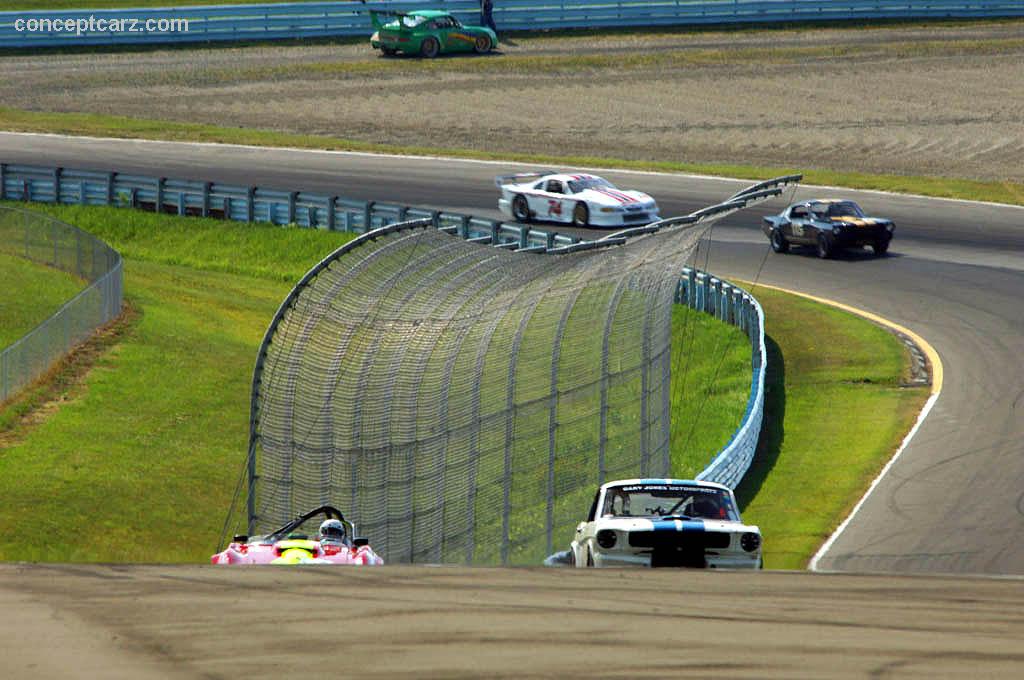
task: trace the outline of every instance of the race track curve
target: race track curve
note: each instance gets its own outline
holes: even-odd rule
[[[820,569],[862,572],[919,572],[973,574],[1024,574],[1024,347],[1024,208],[869,192],[802,187],[796,197],[841,196],[856,199],[870,213],[894,218],[897,229],[890,256],[879,260],[866,253],[825,262],[804,254],[764,256],[768,244],[759,230],[760,215],[779,210],[790,195],[729,218],[715,227],[707,269],[719,275],[759,281],[832,299],[879,314],[920,334],[935,347],[945,367],[943,391],[917,434],[847,528],[818,563]],[[406,203],[497,217],[493,175],[532,169],[516,164],[124,140],[108,140],[0,133],[0,161],[171,176],[282,189],[328,192],[352,198]],[[653,173],[604,171],[604,175],[623,186],[641,188],[658,198],[664,216],[677,215],[721,200],[751,182]]]

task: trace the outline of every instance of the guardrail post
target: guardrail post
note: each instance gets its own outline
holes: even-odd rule
[[[249,186],[247,189],[247,222],[251,223],[255,221],[255,200],[256,186]]]
[[[500,243],[499,231],[500,223],[496,221],[492,221],[491,226],[491,244],[496,245]]]
[[[402,222],[406,221],[407,217],[408,210],[408,206],[400,206],[398,212],[398,216],[397,221]]]
[[[79,205],[88,205],[87,196],[87,184],[84,179],[79,182]]]
[[[364,233],[368,232],[372,230],[372,221],[373,207],[376,203],[373,201],[368,201],[364,207]]]
[[[441,211],[437,210],[433,210],[431,214],[432,227],[436,229],[440,227],[440,217]]]
[[[157,181],[156,199],[154,209],[154,213],[162,213],[163,209],[164,194],[166,179],[165,177],[160,177]]]
[[[334,231],[336,227],[336,213],[335,215],[336,208],[337,196],[332,196],[327,199],[327,230]]]
[[[183,190],[178,192],[177,210],[180,217],[186,214],[186,192]]]
[[[530,229],[527,227],[521,226],[519,227],[520,233],[519,244],[519,248],[522,249],[529,247],[529,243]]]
[[[107,174],[106,195],[106,205],[112,205],[114,201],[115,177],[116,173],[111,172]]]
[[[296,224],[296,204],[298,192],[289,192],[288,201],[288,209],[287,224]]]
[[[210,206],[212,183],[206,181],[203,185],[202,208],[202,217],[209,217],[210,211]]]
[[[59,167],[53,169],[54,204],[60,204],[61,182],[63,168]]]
[[[687,305],[692,308],[696,307],[697,292],[696,289],[696,270],[691,268],[688,273],[687,280]]]
[[[138,207],[138,191],[137,187],[130,187],[130,207],[134,209]]]
[[[3,163],[0,163],[0,200],[5,200],[6,198],[5,181],[6,183],[6,172],[7,164]]]
[[[232,219],[232,199],[229,195],[223,198],[223,219],[228,220]]]
[[[469,239],[469,231],[470,215],[462,215],[458,233],[461,238],[465,239]]]
[[[550,250],[554,247],[555,237],[555,232],[547,232],[546,237],[546,249]]]
[[[26,202],[31,201],[31,180],[26,179],[22,181],[22,200]]]

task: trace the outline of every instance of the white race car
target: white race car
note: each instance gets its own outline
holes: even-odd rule
[[[760,569],[762,565],[760,528],[742,524],[732,491],[728,487],[710,482],[668,479],[633,479],[605,483],[597,492],[588,519],[578,525],[567,560],[575,566],[675,567]]]
[[[659,209],[654,199],[642,192],[631,190],[620,190],[603,178],[588,174],[565,174],[536,172],[500,176],[494,181],[502,192],[498,208],[505,214],[522,223],[539,220],[568,223],[578,227],[597,226],[617,227],[646,225],[659,219]]]

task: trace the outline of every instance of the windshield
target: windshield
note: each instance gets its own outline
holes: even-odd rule
[[[856,203],[846,201],[827,204],[816,204],[812,205],[812,210],[818,214],[827,217],[842,217],[846,216],[853,217],[863,217],[864,214]]]
[[[589,178],[569,181],[569,187],[572,193],[578,193],[587,189],[598,188],[615,188],[609,181],[599,178],[593,177]]]
[[[404,15],[387,25],[388,28],[398,28],[400,23],[401,27],[409,28],[414,28],[425,22],[427,18],[422,16],[412,15]]]
[[[720,489],[678,485],[639,484],[611,488],[606,492],[602,513],[602,517],[663,517],[717,519],[739,521],[739,514],[729,494]]]

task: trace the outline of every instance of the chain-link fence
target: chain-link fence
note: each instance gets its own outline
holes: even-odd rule
[[[562,254],[515,253],[467,242],[430,227],[426,220],[363,236],[332,255],[299,284],[269,329],[254,383],[254,446],[251,458],[250,533],[264,533],[309,508],[328,502],[339,503],[389,562],[537,563],[568,537],[595,488],[605,480],[633,476],[665,476],[668,471],[671,312],[681,266],[691,255],[703,229],[669,229],[612,247]]]
[[[0,402],[5,401],[20,389],[39,377],[96,329],[117,316],[121,309],[123,289],[122,261],[120,255],[103,242],[75,227],[40,213],[0,206],[0,254],[24,258],[72,274],[86,281],[86,287],[51,316],[30,332],[0,352]],[[16,294],[6,290],[5,295]]]

